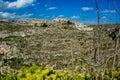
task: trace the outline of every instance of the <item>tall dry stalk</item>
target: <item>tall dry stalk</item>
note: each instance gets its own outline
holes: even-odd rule
[[[100,27],[100,12],[98,4],[98,0],[95,0],[96,9],[97,13],[97,27],[95,27],[93,39],[94,55],[94,61],[95,65],[99,62],[100,58],[99,60],[100,48],[101,36],[100,32],[101,34]],[[96,70],[99,74],[99,69],[95,69],[94,71],[96,72]],[[98,79],[97,74],[94,79],[97,80]]]
[[[115,66],[116,60],[117,55],[116,57],[116,54],[120,53],[118,51],[120,48],[119,44],[120,46],[120,28],[118,28],[118,34],[117,32],[116,37],[115,41],[116,39],[115,46],[115,56],[114,56],[113,61],[112,70]],[[114,0],[112,0],[113,2],[114,7],[119,16],[120,16],[120,12],[116,5],[116,1]]]
[[[101,36],[100,33],[100,12],[98,4],[98,0],[95,0],[96,7],[97,15],[97,27],[95,29],[94,33],[94,37],[93,42],[94,40],[93,44],[94,50],[94,60],[95,64],[99,61],[100,47]]]
[[[72,65],[72,72],[74,69],[74,61],[73,50],[73,44],[71,39],[71,53]]]
[[[115,47],[115,51],[114,55],[115,55],[113,60],[112,71],[115,66],[117,54],[119,54],[120,52],[117,51],[120,49],[120,45],[119,47],[120,43],[120,37],[119,39],[120,33],[120,28],[119,30],[116,38]]]

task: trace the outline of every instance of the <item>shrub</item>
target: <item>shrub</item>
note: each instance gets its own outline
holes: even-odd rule
[[[92,79],[96,76],[93,76],[89,73],[84,74],[80,74],[65,70],[61,71],[57,70],[56,71],[49,68],[44,67],[40,67],[36,65],[32,65],[31,67],[23,67],[20,72],[16,73],[10,74],[10,72],[2,74],[1,76],[0,74],[0,80],[94,80]],[[116,69],[112,71],[111,76],[110,74],[110,70],[108,69],[106,69],[105,75],[103,75],[104,80],[120,80],[120,71],[119,71],[120,69],[116,70]],[[99,77],[98,75],[97,79]]]

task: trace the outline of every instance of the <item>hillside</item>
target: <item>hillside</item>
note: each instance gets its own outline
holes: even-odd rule
[[[111,55],[114,53],[115,43],[114,45],[114,40],[111,39],[106,32],[106,30],[112,30],[113,26],[112,28],[104,28],[103,27],[101,36],[102,34],[100,53],[102,53],[98,56],[100,56],[99,63],[96,64],[98,65],[94,65],[93,56],[93,37],[94,27],[90,27],[80,23],[69,21],[71,20],[63,19],[55,19],[50,21],[44,20],[30,19],[32,20],[17,21],[13,22],[9,21],[1,21],[0,24],[0,41],[1,47],[5,48],[4,49],[2,53],[2,49],[0,55],[1,59],[0,66],[4,69],[7,65],[10,69],[14,70],[18,70],[23,66],[29,66],[33,64],[37,64],[38,65],[51,67],[54,69],[74,69],[77,71],[83,72],[87,71],[88,67],[97,67],[101,68],[105,66],[103,65],[109,57]],[[119,62],[117,66],[120,66]]]

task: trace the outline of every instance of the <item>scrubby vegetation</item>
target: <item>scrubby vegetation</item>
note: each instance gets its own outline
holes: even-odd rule
[[[50,80],[54,80],[52,77],[56,78],[55,80],[90,80],[99,79],[107,80],[114,79],[119,80],[120,74],[119,76],[120,68],[120,56],[117,51],[118,51],[119,45],[117,49],[116,46],[116,41],[120,38],[115,35],[119,34],[115,32],[117,26],[118,28],[120,25],[110,25],[109,29],[107,25],[100,25],[104,27],[100,28],[101,33],[100,37],[100,42],[97,41],[99,34],[98,34],[96,29],[97,25],[92,25],[89,27],[94,29],[89,31],[81,30],[76,29],[78,28],[72,27],[76,24],[74,22],[65,24],[58,22],[51,21],[43,22],[37,21],[41,23],[34,25],[29,25],[29,23],[25,23],[23,24],[19,22],[9,22],[7,23],[1,22],[1,27],[2,31],[0,33],[0,44],[7,51],[4,53],[0,53],[0,62],[1,80],[29,80],[28,78],[32,79],[33,80],[38,78],[36,77],[41,77],[37,80],[43,80],[47,79]],[[97,48],[99,43],[99,54],[95,55],[94,54],[95,49],[95,45]],[[48,70],[48,74],[47,72],[46,75],[41,74]],[[34,64],[39,65],[37,66],[32,66],[30,65]],[[24,68],[21,69],[22,66],[29,66]],[[96,33],[95,39],[94,37],[94,33]],[[15,27],[19,25],[22,25],[18,27]],[[34,69],[32,73],[31,69]],[[41,67],[37,67],[39,66],[43,66]],[[45,23],[45,25],[42,24]]]
[[[29,67],[23,67],[20,72],[10,73],[9,70],[7,72],[0,75],[0,80],[94,80],[94,79],[96,76],[98,80],[120,80],[120,68],[116,69],[115,68],[112,72],[108,69],[105,70],[105,72],[100,71],[102,72],[99,74],[93,74],[87,73],[83,74],[79,73],[76,73],[72,71],[66,70],[61,71],[59,70],[55,70],[48,68],[44,67],[40,67],[36,65],[33,65]]]

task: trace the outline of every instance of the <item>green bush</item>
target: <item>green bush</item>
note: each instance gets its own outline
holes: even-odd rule
[[[32,65],[31,67],[24,67],[19,71],[21,72],[11,74],[8,70],[8,72],[1,75],[0,76],[0,80],[93,80],[95,76],[93,76],[89,73],[83,74],[73,73],[75,72],[65,70],[61,71],[57,70],[53,70],[49,68],[44,67],[40,67],[36,65]],[[110,74],[110,70],[108,69],[106,69],[104,76],[103,74],[103,79],[106,80],[120,80],[120,69],[116,70],[116,69],[112,71],[111,76]]]

